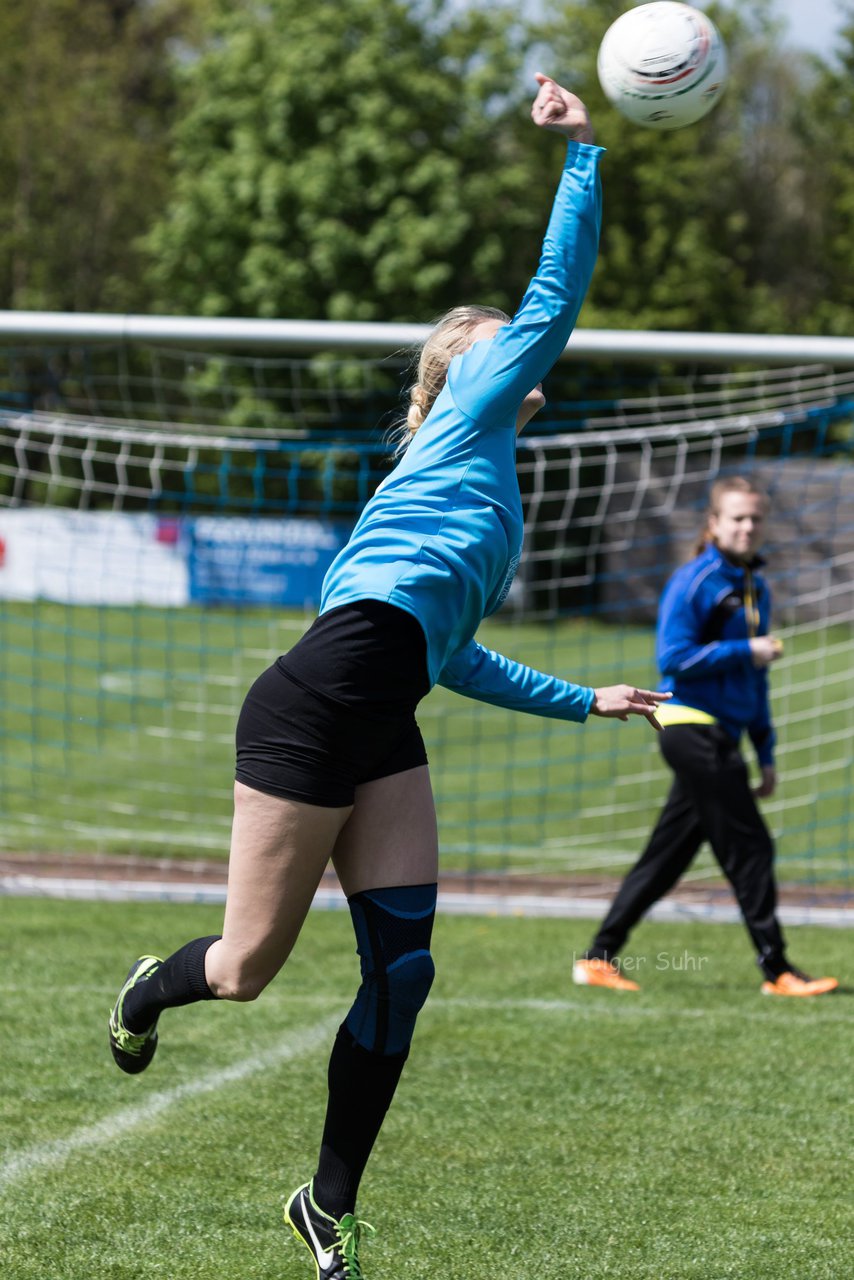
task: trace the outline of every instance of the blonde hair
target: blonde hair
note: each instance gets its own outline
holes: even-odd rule
[[[498,308],[474,305],[462,305],[451,309],[439,318],[414,360],[415,380],[408,390],[409,403],[405,417],[393,427],[390,436],[397,454],[403,453],[428,415],[445,384],[448,368],[453,358],[471,346],[471,333],[479,324],[492,319],[507,323],[510,317]]]
[[[732,492],[755,495],[762,498],[767,506],[768,496],[765,490],[754,481],[744,476],[737,475],[718,479],[712,486],[703,526],[696,545],[696,554],[700,554],[713,540],[710,528],[711,519],[720,513],[721,500],[725,494]]]

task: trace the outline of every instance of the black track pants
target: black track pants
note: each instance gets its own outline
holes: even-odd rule
[[[762,967],[770,976],[786,968],[784,939],[776,914],[777,895],[774,874],[774,845],[750,788],[747,769],[736,742],[717,725],[669,725],[660,736],[660,749],[675,778],[671,790],[642,856],[624,880],[587,956],[612,959],[624,944],[630,932],[647,910],[673,887],[688,868],[706,839],[733,889]]]

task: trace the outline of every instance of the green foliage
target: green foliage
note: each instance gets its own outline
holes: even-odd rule
[[[148,237],[160,307],[169,311],[362,320],[417,318],[491,279],[487,300],[506,299],[505,281],[496,275],[506,244],[516,229],[515,198],[524,183],[524,167],[507,149],[503,127],[515,104],[506,87],[515,83],[519,58],[505,37],[510,17],[472,13],[446,22],[443,4],[434,7],[442,22],[420,23],[415,10],[398,0],[338,0],[308,9],[300,0],[272,0],[267,4],[245,3],[222,10],[205,54],[186,68],[183,118],[176,134],[176,178],[167,211]]]
[[[809,184],[812,216],[801,250],[815,283],[813,291],[815,299],[813,321],[816,331],[841,336],[850,336],[854,320],[854,90],[854,12],[848,9],[848,22],[841,32],[837,62],[832,66],[818,66],[812,90],[805,99],[797,122],[799,136],[809,163]]]
[[[516,307],[534,264],[560,161],[560,142],[531,126],[527,115],[537,66],[577,90],[589,104],[603,146],[606,207],[601,258],[582,320],[587,326],[848,333],[854,323],[854,22],[842,31],[834,62],[784,52],[772,2],[709,7],[728,44],[731,72],[726,97],[704,122],[673,134],[652,134],[628,124],[605,102],[594,70],[598,43],[625,0],[555,0],[539,6],[452,0],[224,0],[35,0],[27,6],[0,0],[5,110],[0,118],[0,159],[9,178],[0,194],[0,305],[23,308],[160,311],[208,315],[420,321],[463,299]],[[236,417],[254,416],[250,395]]]
[[[15,308],[90,310],[146,306],[147,295],[140,282],[141,262],[132,242],[146,227],[164,194],[167,168],[167,132],[174,103],[172,42],[178,33],[190,36],[196,0],[123,0],[123,4],[105,0],[32,0],[27,5],[0,0],[0,36],[4,52],[0,74],[3,111],[0,121],[0,157],[5,179],[0,190],[0,305]]]

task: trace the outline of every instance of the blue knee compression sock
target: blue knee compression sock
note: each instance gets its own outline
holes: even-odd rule
[[[328,1075],[329,1099],[318,1166],[314,1179],[314,1194],[319,1206],[336,1218],[354,1210],[360,1178],[397,1086],[408,1053],[417,1014],[427,997],[434,970],[429,948],[435,911],[436,884],[374,890],[356,895],[349,900],[362,968],[362,986],[333,1046]]]
[[[354,1040],[369,1051],[384,1054],[396,1054],[406,1051],[411,1041],[417,1016],[427,997],[434,977],[434,968],[430,947],[438,886],[430,884],[378,889],[356,894],[348,900],[357,940],[357,947],[361,962],[362,984],[345,1023]]]

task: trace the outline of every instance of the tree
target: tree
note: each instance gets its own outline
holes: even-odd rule
[[[0,306],[101,311],[140,304],[144,298],[135,239],[145,230],[164,193],[167,179],[166,137],[174,104],[172,38],[190,31],[194,0],[30,0],[25,4],[0,0],[0,33],[4,51],[0,79],[4,109],[0,123],[0,158],[6,178],[0,196]]]
[[[553,153],[548,178],[537,177],[538,211],[533,215],[525,151],[508,125],[531,95],[519,76],[522,42],[512,38],[514,19],[507,9],[459,11],[440,0],[427,8],[393,0],[343,0],[306,6],[303,0],[245,0],[221,8],[203,56],[185,66],[182,118],[174,136],[175,181],[167,209],[147,239],[158,307],[168,311],[308,318],[418,320],[462,298],[515,306],[537,250],[536,240],[561,160]]]
[[[668,135],[628,125],[603,99],[594,68],[601,34],[625,7],[624,0],[553,0],[547,6],[431,0],[162,0],[0,0],[4,111],[0,120],[0,160],[8,177],[0,193],[0,306],[82,310],[138,310],[233,315],[422,320],[461,300],[516,307],[534,264],[560,165],[560,144],[528,122],[535,64],[581,93],[592,109],[598,140],[607,148],[602,253],[581,322],[590,326],[850,332],[854,194],[851,84],[854,67],[854,23],[844,34],[840,63],[831,67],[782,55],[770,0],[715,12],[730,51],[731,80],[722,103],[701,124]]]
[[[812,330],[823,334],[849,336],[854,328],[854,12],[849,5],[847,24],[841,32],[837,59],[834,65],[818,67],[813,89],[798,120],[798,130],[809,158],[809,186],[811,213],[808,230],[801,243],[801,259],[811,278]]]

